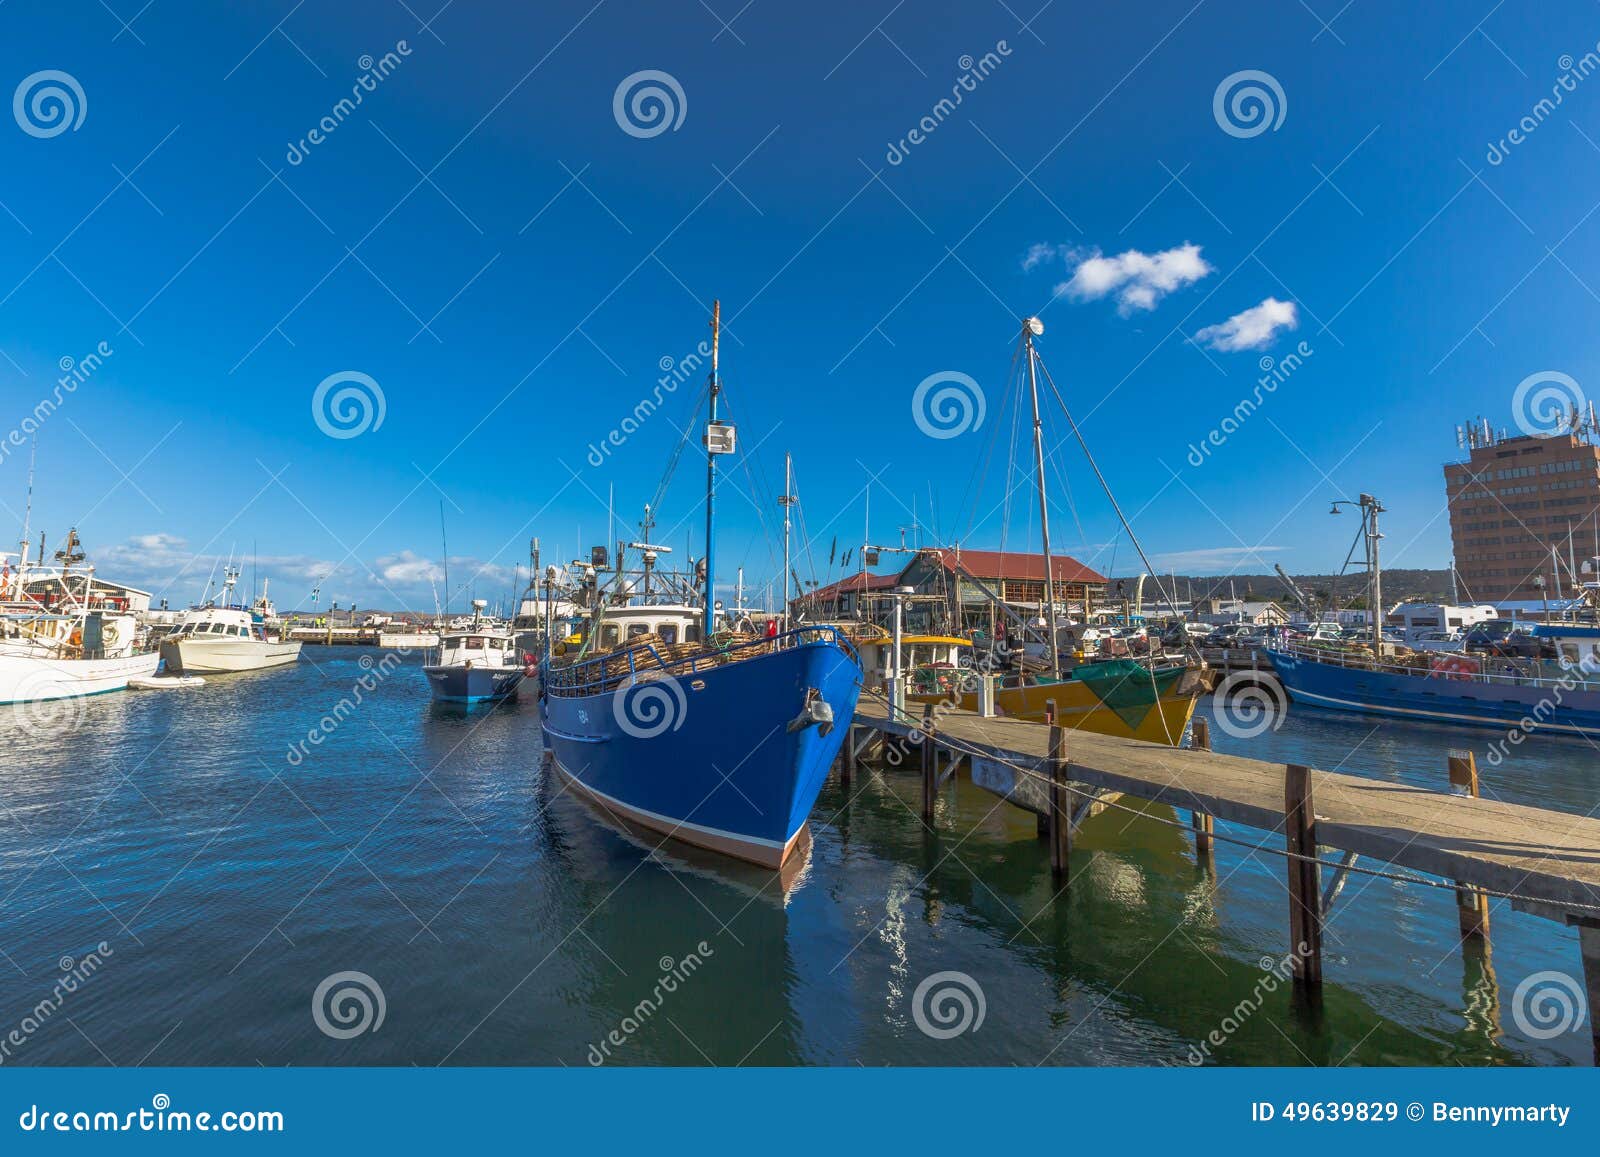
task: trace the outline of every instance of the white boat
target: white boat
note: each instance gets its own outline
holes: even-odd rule
[[[160,656],[139,646],[137,619],[123,607],[110,601],[94,581],[93,568],[73,569],[84,559],[74,530],[56,556],[62,563],[55,567],[30,565],[25,545],[14,575],[7,569],[7,583],[0,593],[0,704],[14,705],[74,698],[125,689],[130,679],[154,674]]]
[[[504,700],[514,697],[527,669],[517,651],[514,637],[510,629],[481,616],[487,600],[473,600],[475,613],[463,629],[451,629],[442,634],[435,662],[423,666],[434,699],[445,702],[472,703]]]
[[[160,676],[135,678],[128,681],[128,689],[145,690],[158,690],[191,688],[205,685],[206,680],[200,676]]]
[[[298,658],[302,644],[298,641],[270,638],[248,609],[226,604],[239,576],[236,568],[226,568],[223,590],[223,605],[210,604],[187,611],[172,631],[160,642],[160,655],[168,673],[185,675],[245,672],[294,663]]]

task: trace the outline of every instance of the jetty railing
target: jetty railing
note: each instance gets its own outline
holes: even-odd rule
[[[1549,674],[1543,669],[1541,661],[1531,661],[1540,669],[1524,671],[1514,659],[1489,656],[1478,656],[1456,652],[1437,652],[1442,656],[1456,656],[1476,661],[1482,665],[1481,670],[1441,669],[1374,659],[1370,653],[1288,644],[1262,649],[1350,670],[1368,670],[1378,673],[1417,676],[1456,682],[1476,682],[1490,684],[1543,687],[1566,681],[1579,685],[1600,684],[1600,673],[1585,672],[1579,663],[1560,668],[1560,674]],[[1513,670],[1497,672],[1487,669],[1490,663],[1504,664]],[[1430,652],[1417,652],[1424,655],[1435,654]]]

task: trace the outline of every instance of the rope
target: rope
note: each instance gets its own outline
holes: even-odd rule
[[[1346,871],[1378,878],[1454,891],[1461,887],[1453,882],[1389,870],[1358,867],[1350,863],[1339,863],[1238,837],[1212,831],[1209,838],[1242,847],[1253,853],[1266,853],[1339,871]],[[1026,776],[1037,779],[1051,787],[1063,787],[1071,794],[1102,803],[1104,807],[1140,816],[1155,823],[1190,831],[1190,825],[1151,814],[1147,811],[1113,801],[1100,799],[1100,791],[1074,787],[1071,783],[1059,784],[1035,769],[1022,766],[988,751],[983,751],[936,731],[932,735],[939,743],[959,753],[996,762]],[[1600,913],[1600,905],[1568,901],[1555,901],[1474,884],[1463,886],[1489,897],[1559,907],[1566,910]],[[921,732],[921,721],[902,710],[901,714]],[[896,708],[890,703],[891,719]]]

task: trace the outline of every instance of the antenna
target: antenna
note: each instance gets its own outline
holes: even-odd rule
[[[444,504],[442,498],[439,503],[441,528],[442,561],[445,592],[445,614],[448,614],[449,597],[451,592],[448,575],[448,551],[445,520]]]
[[[31,530],[31,510],[35,472],[37,445],[37,433],[31,438],[30,458],[25,500],[25,512],[23,525],[19,563],[19,592],[21,588],[22,574],[27,568],[29,542]],[[43,550],[41,545],[40,561],[42,561]]]

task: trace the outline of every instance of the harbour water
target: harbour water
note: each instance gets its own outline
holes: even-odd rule
[[[0,712],[6,763],[0,820],[0,1041],[16,1028],[4,1064],[160,1065],[1011,1064],[1372,1064],[1589,1063],[1586,1031],[1537,1040],[1511,1014],[1516,985],[1546,968],[1579,973],[1574,933],[1495,903],[1489,958],[1461,952],[1451,892],[1355,875],[1328,923],[1324,1008],[1301,1010],[1262,963],[1286,952],[1284,861],[1219,841],[1214,874],[1201,873],[1170,809],[1108,810],[1082,828],[1070,896],[1057,898],[1035,821],[962,780],[943,790],[936,835],[921,826],[915,775],[864,770],[848,794],[831,782],[813,814],[810,858],[783,897],[776,878],[625,833],[561,790],[543,769],[534,697],[488,710],[430,705],[419,654],[309,645],[296,668],[217,679],[192,692],[107,694],[65,708],[70,730],[34,735]],[[1484,757],[1493,734],[1295,710],[1277,731],[1244,741],[1213,725],[1216,749],[1443,788],[1449,748],[1476,747],[1485,796],[1584,814],[1596,804],[1600,759],[1583,740],[1529,741],[1498,767]],[[326,979],[361,972],[381,991],[382,1021],[346,1037],[313,996]],[[982,1020],[948,1037],[916,997],[928,977],[955,972]],[[93,954],[97,966],[63,995],[56,985]],[[1258,842],[1263,834],[1219,825],[1219,832]]]

